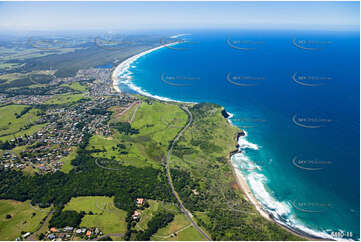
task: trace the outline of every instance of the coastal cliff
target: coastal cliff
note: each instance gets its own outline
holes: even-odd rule
[[[219,105],[203,103],[193,105],[189,108],[194,120],[174,147],[172,159],[169,165],[175,187],[186,208],[194,215],[198,224],[208,232],[213,240],[299,240],[300,238],[289,232],[267,219],[263,218],[246,196],[241,187],[237,185],[237,178],[229,161],[230,156],[239,152],[237,141],[240,137],[245,136],[245,132],[228,122],[229,114]],[[261,234],[258,228],[264,228]]]

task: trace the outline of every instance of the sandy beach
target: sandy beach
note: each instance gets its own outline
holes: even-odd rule
[[[312,237],[305,234],[301,234],[296,232],[272,219],[270,216],[262,207],[251,191],[245,179],[241,173],[230,158],[230,164],[232,167],[233,172],[239,187],[246,195],[246,199],[252,203],[260,214],[262,216],[269,221],[275,223],[279,225],[288,231],[307,240],[324,240],[322,239],[316,239]],[[148,54],[164,47],[178,44],[178,42],[173,42],[175,43],[166,44],[144,51],[129,58],[120,63],[113,71],[111,76],[113,83],[113,87],[116,92],[121,93],[121,92],[118,86],[118,77],[120,73],[124,73],[130,66],[130,65],[140,57]],[[169,99],[151,95],[151,97],[155,98],[162,101],[175,102],[182,102]],[[134,87],[132,88],[142,95],[150,96],[139,90]],[[230,117],[227,118],[228,124],[233,125],[229,118],[234,115],[230,113]]]
[[[316,238],[302,234],[298,233],[283,225],[278,223],[273,219],[270,216],[262,207],[261,205],[254,196],[249,187],[245,179],[241,173],[231,159],[230,158],[230,162],[238,185],[241,190],[246,194],[246,198],[252,203],[260,214],[262,216],[269,221],[270,221],[279,225],[288,231],[307,240],[325,240],[327,239]]]
[[[243,190],[246,195],[247,199],[254,205],[259,213],[265,218],[270,221],[274,221],[270,218],[269,214],[264,211],[261,206],[256,199],[252,193],[247,183],[240,172],[232,161],[231,162],[232,166],[234,171],[238,186]]]
[[[113,71],[111,77],[111,78],[113,82],[113,88],[114,88],[116,92],[121,93],[121,92],[118,86],[118,79],[119,73],[126,71],[130,66],[131,63],[135,61],[140,57],[148,54],[152,52],[167,46],[170,46],[178,44],[178,42],[174,42],[172,43],[166,44],[144,51],[129,58],[120,63]]]

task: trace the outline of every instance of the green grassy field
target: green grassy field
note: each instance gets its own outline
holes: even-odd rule
[[[56,72],[53,70],[39,70],[35,71],[30,71],[27,73],[17,73],[17,72],[6,74],[0,75],[0,89],[3,90],[3,89],[8,90],[14,90],[25,87],[30,88],[43,87],[47,86],[46,82],[48,82],[52,79],[53,75]],[[0,70],[2,65],[0,62]]]
[[[96,149],[104,151],[92,154],[96,157],[107,159],[114,160],[124,165],[129,165],[139,167],[150,165],[154,167],[159,167],[167,152],[169,143],[185,125],[188,119],[188,115],[176,104],[168,104],[152,100],[151,104],[143,101],[137,111],[131,127],[139,130],[139,134],[127,135],[121,134],[116,130],[111,137],[93,136],[90,141],[87,149]],[[175,240],[179,239],[186,240],[203,240],[203,238],[196,229],[192,227],[186,217],[176,206],[168,204],[164,204],[159,201],[148,200],[150,207],[143,210],[139,210],[141,213],[141,218],[135,228],[138,230],[143,230],[147,228],[147,224],[155,214],[162,210],[170,211],[176,214],[175,219],[167,227],[162,229],[155,234],[154,240]],[[136,109],[136,105],[120,116],[116,114],[122,111],[116,107],[112,107],[113,114],[110,122],[115,123],[121,121],[129,121]],[[127,156],[120,154],[120,150],[116,148],[118,145],[126,145],[124,151],[128,152]]]
[[[120,114],[124,108],[118,107],[112,107],[111,110],[113,113],[111,119],[111,123],[122,122],[127,122],[131,119],[132,115],[134,112],[136,108],[136,105],[135,105],[131,107],[131,108],[121,115]]]
[[[176,214],[173,221],[166,227],[159,229],[155,235],[155,237],[166,236],[179,230],[190,225],[190,223],[186,217],[181,213],[177,213],[179,214]]]
[[[11,69],[15,67],[19,66],[19,64],[15,63],[0,63],[0,69]]]
[[[41,57],[54,54],[57,53],[65,53],[72,52],[76,50],[75,48],[60,48],[56,50],[49,50],[45,51],[40,49],[34,48],[10,48],[0,47],[0,53],[4,55],[0,58],[1,61],[12,60],[12,59],[23,60],[31,58]]]
[[[30,71],[27,73],[21,73],[17,72],[6,74],[4,74],[0,75],[0,79],[11,81],[17,79],[24,78],[30,75],[39,74],[48,75],[52,75],[56,72],[53,70],[39,70],[35,71]],[[12,65],[12,62],[11,64],[8,65]]]
[[[260,215],[252,204],[246,199],[245,195],[237,185],[229,159],[230,152],[236,149],[236,136],[241,130],[234,126],[229,124],[222,114],[222,107],[214,104],[198,104],[190,107],[193,117],[193,122],[176,144],[172,153],[170,164],[173,181],[177,191],[181,198],[185,207],[193,213],[198,224],[204,228],[211,236],[213,240],[299,240],[300,238],[290,233],[279,226],[267,220]]]
[[[181,108],[176,105],[170,105],[155,101],[151,104],[142,103],[138,109],[131,127],[139,130],[139,134],[128,135],[122,134],[115,130],[113,135],[110,137],[104,137],[96,135],[91,138],[87,149],[96,149],[105,150],[102,152],[98,152],[93,154],[94,157],[108,159],[123,165],[131,165],[137,167],[151,166],[160,168],[160,163],[164,162],[164,158],[168,149],[168,144],[176,135],[179,130],[187,123],[187,115]],[[117,149],[117,145],[124,145],[125,149]],[[111,166],[116,169],[116,164]],[[127,152],[127,154],[121,154],[121,152]],[[131,108],[128,112],[132,112]],[[114,119],[110,122],[115,122]]]
[[[153,101],[154,102],[150,105],[143,102],[139,108],[136,114],[134,122],[132,124],[133,127],[141,130],[141,132],[138,136],[144,135],[152,136],[153,140],[157,142],[163,142],[166,140],[172,140],[175,136],[179,130],[183,128],[187,121],[188,117],[184,111],[177,105],[171,104],[167,104],[159,102]]]
[[[83,85],[78,82],[73,82],[73,83],[69,85],[70,84],[62,84],[62,86],[67,86],[73,89],[73,90],[80,91],[82,92],[87,90],[86,86]]]
[[[21,118],[16,118],[16,114],[20,114],[24,109],[28,107],[27,105],[9,105],[0,108],[0,141],[10,140],[14,138],[14,135],[18,137],[26,134],[29,135],[34,133],[41,129],[45,124],[28,127],[32,122],[36,121],[39,117],[35,116],[39,111],[36,109],[32,109],[25,114],[20,117]]]
[[[143,210],[137,210],[141,212],[141,217],[135,228],[138,231],[147,229],[147,224],[152,218],[156,214],[162,211],[170,212],[175,214],[174,220],[165,227],[160,229],[152,236],[151,240],[182,240],[186,241],[199,240],[204,240],[203,236],[193,227],[191,226],[189,221],[176,205],[167,203],[163,203],[160,201],[148,200],[150,207]]]
[[[174,235],[161,238],[162,237],[155,237],[154,240],[175,241],[205,241],[206,239],[192,226],[187,226],[180,231],[181,232],[176,232]]]
[[[59,94],[45,102],[45,104],[60,104],[73,103],[78,101],[83,98],[84,98],[83,94]]]
[[[9,73],[11,74],[6,74],[0,75],[0,80],[6,80],[7,82],[8,83],[16,79],[20,79],[21,78],[26,77],[26,74],[18,73]]]
[[[86,227],[99,227],[104,234],[115,233],[126,233],[126,224],[125,220],[126,216],[126,212],[115,207],[113,201],[113,197],[97,196],[86,196],[82,197],[72,198],[70,202],[65,205],[64,210],[74,210],[78,212],[84,211],[84,212],[88,213],[91,211],[93,215],[88,214],[84,216],[80,225]]]
[[[46,217],[50,210],[50,208],[40,209],[39,207],[35,207],[31,206],[29,201],[21,202],[10,200],[0,200],[0,240],[15,240],[19,236],[20,236],[22,231],[27,232],[34,232],[40,227],[40,223],[42,219]],[[11,215],[10,219],[5,218],[7,214]]]
[[[70,171],[73,167],[71,164],[71,161],[76,157],[77,153],[77,148],[75,147],[73,147],[71,152],[68,156],[64,157],[61,159],[60,160],[61,162],[65,162],[64,163],[60,170],[61,171],[65,173],[69,173]]]
[[[176,214],[173,221],[165,227],[158,230],[156,234],[154,234],[152,240],[164,239],[171,238],[171,235],[183,229],[186,229],[191,224],[188,220],[183,213],[178,212],[178,214]]]
[[[136,229],[144,231],[143,230],[147,229],[147,223],[151,220],[152,216],[153,216],[162,209],[162,205],[161,202],[152,200],[148,200],[149,206],[150,207],[143,210],[137,210],[141,212],[141,216],[140,220],[137,224]]]

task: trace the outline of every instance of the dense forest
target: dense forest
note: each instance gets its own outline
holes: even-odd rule
[[[237,187],[231,184],[235,184],[231,166],[229,162],[229,154],[235,147],[235,142],[234,138],[240,130],[228,124],[222,113],[223,108],[219,105],[207,103],[201,103],[195,105],[189,109],[192,113],[193,119],[191,126],[187,129],[182,137],[174,148],[175,152],[173,154],[180,159],[175,166],[171,170],[171,174],[174,186],[182,200],[185,207],[191,211],[199,224],[211,235],[212,240],[250,240],[254,241],[263,240],[299,240],[300,238],[286,231],[278,225],[268,221],[264,218],[260,216],[251,203],[245,199],[244,195]],[[202,211],[202,217],[196,214],[197,211]]]
[[[135,240],[141,241],[145,241],[150,240],[151,236],[156,233],[159,229],[164,227],[168,225],[174,218],[174,214],[166,212],[161,212],[152,217],[152,219],[148,222],[147,226],[148,228],[144,231],[140,231],[136,233]]]
[[[130,211],[130,206],[136,197],[142,197],[150,199],[169,201],[173,201],[173,197],[171,194],[164,171],[150,167],[140,168],[129,166],[120,166],[122,169],[116,171],[112,170],[103,169],[95,164],[95,158],[90,156],[90,152],[83,149],[87,144],[87,138],[80,147],[76,159],[73,160],[72,164],[77,166],[68,174],[57,171],[53,174],[40,175],[36,174],[34,176],[26,175],[19,171],[11,170],[0,170],[0,199],[12,199],[20,201],[31,200],[32,204],[42,207],[47,207],[53,204],[58,207],[65,205],[72,197],[83,196],[115,196],[115,204],[118,208]]]
[[[164,168],[145,167],[141,168],[118,165],[120,169],[114,170],[103,169],[96,164],[96,159],[90,155],[97,150],[86,150],[91,134],[85,134],[83,141],[78,148],[76,158],[71,162],[74,167],[68,175],[58,171],[52,174],[30,176],[14,170],[0,170],[0,199],[12,199],[20,201],[31,200],[32,204],[42,207],[55,206],[55,212],[49,225],[60,227],[66,225],[77,225],[84,214],[73,211],[63,212],[62,208],[72,197],[83,196],[114,196],[114,203],[116,207],[127,211],[127,230],[124,240],[148,240],[160,228],[165,226],[173,220],[173,214],[161,213],[153,217],[148,224],[148,229],[142,232],[134,230],[134,221],[131,216],[136,208],[135,201],[136,197],[172,202],[176,201],[170,190]],[[201,128],[209,130],[209,126],[213,125],[213,132],[227,132],[228,126],[223,126],[219,129],[215,129],[219,123],[225,122],[218,105],[197,104],[191,109],[195,123],[184,135],[177,145],[175,155],[185,160],[187,155],[196,152],[197,157],[201,157],[203,163],[194,163],[189,170],[188,166],[181,167],[177,166],[171,169],[173,183],[186,208],[193,212],[200,211],[208,219],[200,218],[194,213],[195,220],[211,235],[213,240],[298,240],[300,238],[286,231],[279,226],[264,219],[256,212],[254,207],[245,199],[241,192],[232,188],[229,184],[231,177],[231,169],[226,156],[215,153],[210,153],[201,143],[206,142],[215,145],[212,135],[206,132],[200,131]],[[216,120],[217,116],[209,116],[210,110],[219,109],[220,120]],[[132,132],[130,125],[122,125],[121,129],[130,136]],[[196,129],[203,135],[194,136],[186,134],[189,132],[195,132]],[[237,205],[235,209],[226,202],[233,202]],[[5,142],[2,146],[9,146]],[[195,172],[202,176],[197,176]],[[219,186],[220,190],[214,186]]]
[[[124,133],[125,135],[129,135],[138,134],[139,132],[139,130],[131,127],[130,123],[126,122],[120,122],[116,123],[113,123],[109,126],[119,131],[119,133]]]
[[[52,227],[59,228],[63,228],[67,226],[76,227],[81,223],[81,220],[85,214],[84,212],[79,213],[75,211],[61,211],[59,208],[54,214],[49,222],[49,228]]]

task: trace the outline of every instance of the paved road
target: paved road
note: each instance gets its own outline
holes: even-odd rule
[[[139,102],[137,101],[134,102],[129,105],[129,106],[124,109],[119,113],[116,114],[115,117],[117,119],[126,112],[130,109]]]
[[[185,130],[189,127],[193,120],[193,117],[191,113],[186,106],[181,108],[188,113],[189,119],[188,123],[186,124],[173,141],[168,152],[167,158],[166,161],[166,171],[169,185],[170,185],[172,193],[176,198],[179,204],[181,210],[194,227],[208,240],[210,241],[211,240],[207,234],[202,230],[192,218],[193,216],[183,205],[183,204],[180,198],[173,185],[171,176],[169,168],[169,161],[173,148],[175,144],[182,135]]]
[[[137,111],[141,104],[141,101],[139,101],[138,103],[137,101],[137,106],[133,113],[130,121],[128,122],[131,123],[133,122]]]
[[[50,218],[51,216],[54,212],[54,210],[51,210],[47,215],[44,221],[38,229],[33,233],[32,234],[32,235],[27,238],[26,237],[26,241],[35,241],[37,240],[36,236],[38,232],[42,229]]]
[[[170,238],[172,235],[177,234],[180,232],[181,232],[186,229],[190,227],[191,226],[193,225],[191,224],[189,224],[180,229],[166,236],[160,236],[152,235],[155,237],[161,238],[163,239]]]

